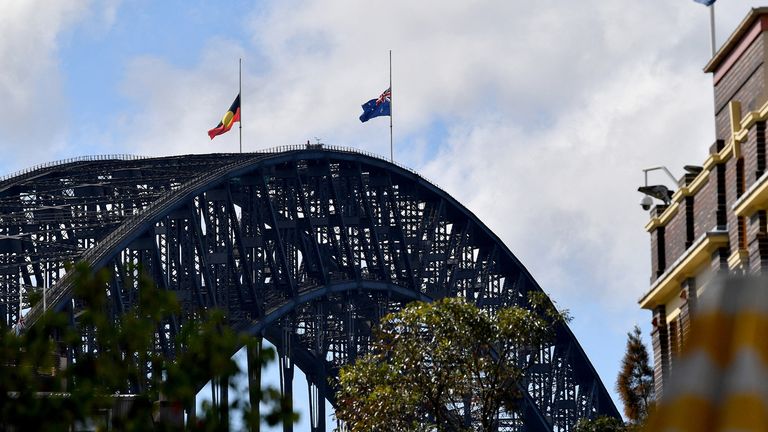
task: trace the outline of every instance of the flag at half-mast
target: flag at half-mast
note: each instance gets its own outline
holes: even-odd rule
[[[363,113],[359,118],[361,122],[365,122],[372,118],[380,116],[391,116],[391,88],[387,88],[377,99],[372,99],[362,105]]]
[[[239,122],[241,113],[240,95],[239,93],[229,109],[224,115],[222,119],[216,127],[208,131],[208,134],[211,140],[215,137],[229,131],[235,122]]]

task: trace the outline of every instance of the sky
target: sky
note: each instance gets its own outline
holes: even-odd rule
[[[708,8],[689,0],[495,0],[440,0],[369,2],[332,0],[231,0],[223,3],[197,0],[4,0],[0,8],[0,176],[40,163],[82,155],[127,153],[147,156],[238,151],[238,134],[229,133],[210,141],[205,131],[215,126],[238,92],[238,58],[243,58],[242,127],[245,152],[318,139],[327,144],[353,147],[383,155],[389,155],[389,123],[385,117],[360,124],[361,104],[379,95],[389,85],[388,52],[392,50],[395,160],[422,173],[473,211],[508,245],[552,299],[575,316],[570,326],[612,394],[627,334],[638,323],[648,336],[650,313],[639,309],[637,301],[650,285],[650,240],[643,228],[649,217],[639,206],[643,167],[665,165],[678,177],[684,164],[702,164],[714,139],[712,77],[701,70],[711,56]],[[757,1],[731,0],[716,3],[716,33],[721,44]],[[672,183],[659,171],[649,178],[654,183]]]

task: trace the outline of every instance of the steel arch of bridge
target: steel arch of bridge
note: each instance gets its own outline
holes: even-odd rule
[[[310,387],[313,430],[324,430],[324,397],[333,402],[333,390],[327,383],[340,367],[368,350],[372,326],[385,314],[416,298],[428,301],[448,296],[461,296],[488,310],[523,303],[527,292],[542,290],[514,255],[477,217],[445,192],[412,171],[356,150],[308,145],[244,154],[219,154],[145,158],[101,156],[48,164],[0,180],[0,326],[14,324],[29,292],[45,287],[48,307],[75,312],[78,306],[71,298],[71,282],[63,267],[66,262],[85,260],[95,269],[106,268],[114,271],[108,294],[114,317],[133,305],[136,287],[126,275],[126,269],[141,265],[161,288],[175,292],[183,307],[183,312],[157,332],[160,348],[173,356],[173,335],[198,308],[223,308],[234,327],[268,339],[278,348],[281,377],[286,392],[290,391],[295,364],[306,373]],[[500,430],[570,431],[578,418],[600,415],[619,416],[602,382],[567,325],[557,324],[555,341],[530,354],[535,361],[521,387],[526,397],[522,414],[502,419]],[[24,318],[31,326],[43,310],[39,303]]]

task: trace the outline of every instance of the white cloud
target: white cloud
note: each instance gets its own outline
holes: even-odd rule
[[[396,159],[422,171],[479,216],[517,255],[547,292],[576,315],[572,328],[611,390],[623,349],[625,334],[635,322],[648,323],[648,313],[637,309],[636,299],[647,289],[650,272],[649,238],[642,228],[648,215],[637,206],[643,167],[663,164],[679,175],[683,164],[700,164],[713,137],[711,78],[700,71],[709,57],[708,11],[691,1],[517,0],[347,2],[320,0],[288,0],[263,4],[247,18],[250,40],[211,39],[201,48],[196,64],[180,66],[160,57],[140,56],[129,62],[120,87],[132,110],[105,115],[116,122],[73,126],[68,123],[69,110],[78,108],[65,94],[58,56],[70,30],[81,24],[92,38],[104,34],[120,19],[119,0],[5,1],[0,14],[0,150],[4,155],[0,167],[8,169],[50,159],[52,154],[83,153],[68,137],[68,129],[87,128],[81,135],[106,141],[101,149],[150,155],[237,151],[236,132],[209,141],[205,131],[216,124],[237,91],[237,57],[244,57],[243,100],[245,150],[300,143],[317,135],[329,144],[348,145],[388,155],[388,121],[379,118],[363,125],[358,122],[361,102],[378,95],[388,84],[387,51],[393,49]],[[722,42],[757,0],[717,2],[718,40]]]
[[[676,71],[662,66],[628,71],[604,83],[604,87],[588,97],[575,109],[561,112],[549,128],[530,131],[505,119],[491,119],[454,128],[443,151],[423,170],[471,208],[510,245],[545,288],[561,299],[590,297],[611,304],[619,302],[629,309],[636,308],[634,301],[647,286],[649,254],[646,236],[642,229],[646,215],[637,204],[640,196],[635,190],[642,180],[641,168],[652,164],[667,163],[673,170],[684,162],[697,163],[709,143],[712,127],[697,125],[710,114],[709,95],[701,92],[702,81],[683,78],[696,70]],[[586,272],[597,286],[573,286],[564,270]],[[583,268],[570,268],[573,262],[585,264]]]
[[[3,2],[0,18],[1,33],[0,42],[0,98],[3,102],[0,106],[0,151],[7,156],[0,166],[7,169],[30,163],[45,160],[58,149],[64,148],[67,125],[68,102],[62,87],[62,77],[57,56],[63,34],[85,16],[90,15],[91,0],[46,1],[40,0]],[[100,20],[108,23],[114,16],[114,10],[120,0],[105,0],[96,5],[98,10],[103,10]]]
[[[196,65],[180,67],[160,57],[138,57],[129,64],[120,88],[138,109],[123,113],[117,125],[110,125],[113,150],[149,154],[237,151],[237,135],[230,133],[210,142],[205,131],[214,126],[237,92],[237,57],[244,57],[243,124],[246,150],[299,143],[318,135],[328,144],[350,145],[388,155],[387,122],[379,118],[362,126],[357,120],[362,102],[377,95],[388,85],[387,50],[393,49],[396,151],[400,161],[422,170],[468,207],[495,231],[556,300],[576,313],[573,327],[610,389],[624,348],[624,336],[635,320],[647,324],[648,313],[638,310],[636,300],[648,287],[650,255],[648,235],[642,229],[648,215],[637,206],[643,167],[663,164],[679,174],[681,165],[702,163],[713,136],[711,79],[700,71],[709,58],[707,9],[690,1],[526,1],[356,2],[293,0],[272,3],[249,16],[250,40],[214,39],[201,49]],[[718,2],[721,39],[736,26],[753,1]]]
[[[39,140],[40,150],[58,138],[51,131],[61,128],[63,122],[58,114],[62,112],[62,98],[54,55],[59,31],[74,19],[84,5],[73,2],[57,2],[49,5],[42,1],[10,2],[3,6],[3,12],[0,16],[0,26],[3,30],[3,36],[0,40],[0,62],[3,66],[0,72],[0,112],[0,150],[10,153],[14,149],[24,148],[18,144],[26,144]]]

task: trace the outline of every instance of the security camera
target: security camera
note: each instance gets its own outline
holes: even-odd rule
[[[641,199],[640,204],[643,210],[650,210],[653,204],[653,201],[651,197],[647,195],[646,195]]]

